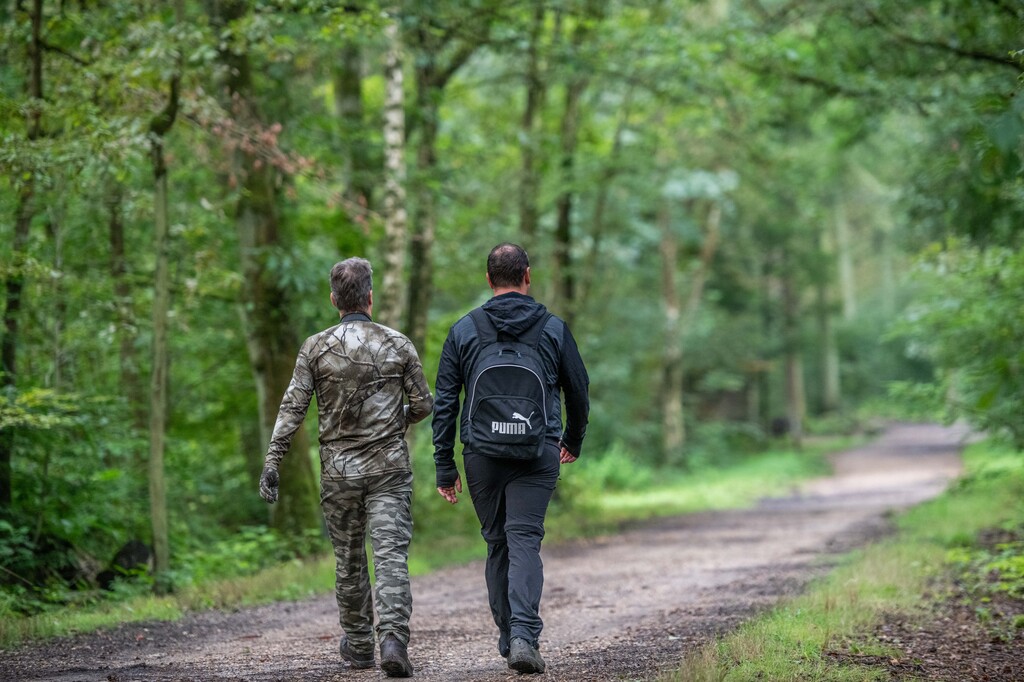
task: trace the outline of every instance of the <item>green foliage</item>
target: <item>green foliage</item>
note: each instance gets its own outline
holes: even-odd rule
[[[649,465],[645,465],[634,452],[628,449],[622,443],[616,442],[605,452],[588,454],[570,467],[566,467],[563,484],[570,481],[573,488],[592,491],[635,491],[649,488],[656,477],[655,471]]]
[[[980,248],[957,243],[923,261],[916,272],[922,293],[894,331],[907,339],[909,352],[934,364],[936,371],[936,383],[930,387],[902,389],[902,396],[947,406],[950,418],[963,417],[979,429],[1008,436],[1017,448],[1024,448],[1024,425],[1019,417],[1024,411],[1024,320],[1020,313],[1020,292],[1024,290],[1024,252],[1000,247]]]
[[[303,537],[283,537],[265,526],[241,527],[232,535],[202,546],[194,545],[179,553],[171,579],[177,588],[202,584],[221,579],[253,575],[261,570],[292,559],[297,556],[309,556],[313,547],[323,552],[329,548],[320,531],[310,531]]]
[[[959,570],[961,578],[974,598],[984,601],[989,594],[1001,592],[1015,599],[1024,599],[1024,544],[1020,527],[1015,532],[1011,529],[1003,532],[1003,539],[991,546],[957,548],[950,550],[946,560]]]

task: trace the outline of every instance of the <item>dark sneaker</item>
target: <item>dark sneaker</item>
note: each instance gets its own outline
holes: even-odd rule
[[[508,667],[520,673],[543,673],[545,669],[545,664],[537,648],[532,645],[524,639],[517,637],[512,639],[510,647],[510,651],[508,659]]]
[[[394,634],[386,634],[380,642],[381,668],[388,677],[411,677],[413,673],[413,668],[407,654],[407,647]]]
[[[375,660],[373,651],[366,653],[362,653],[352,650],[347,636],[343,636],[340,641],[339,650],[341,658],[350,664],[352,668],[363,669],[371,668],[375,666]]]
[[[500,655],[504,658],[508,658],[510,651],[510,647],[509,643],[510,633],[504,630],[499,630],[498,650]]]

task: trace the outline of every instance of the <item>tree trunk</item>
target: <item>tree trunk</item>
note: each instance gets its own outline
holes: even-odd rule
[[[806,409],[800,336],[800,314],[799,295],[790,269],[787,265],[788,257],[783,262],[782,286],[785,383],[787,414],[787,424],[790,436],[795,447],[799,449],[802,445],[803,435],[803,425]]]
[[[166,426],[169,355],[167,334],[170,288],[168,263],[169,257],[169,231],[167,170],[164,157],[162,136],[153,134],[151,153],[155,180],[154,217],[154,243],[156,262],[154,285],[152,367],[150,390],[150,449],[148,473],[150,509],[153,540],[155,586],[158,592],[168,588],[165,580],[169,566],[169,538],[164,471],[164,458]]]
[[[817,308],[822,367],[822,410],[827,413],[838,411],[841,403],[839,353],[832,317],[833,313],[827,282],[823,280],[817,284]]]
[[[575,156],[578,143],[581,114],[580,103],[589,81],[588,72],[583,65],[574,64],[565,91],[565,103],[560,128],[560,164],[562,189],[557,200],[554,254],[554,273],[555,293],[553,299],[553,306],[571,326],[576,312],[576,275],[571,252],[573,241],[572,227],[573,211],[576,195]],[[588,0],[585,4],[582,17],[575,27],[572,37],[571,54],[578,61],[582,50],[592,31],[592,21],[600,18],[603,5],[595,0]]]
[[[425,354],[428,314],[433,292],[433,249],[437,224],[438,166],[436,147],[439,121],[439,110],[447,84],[454,75],[469,59],[477,49],[488,41],[493,14],[483,13],[463,27],[463,33],[474,36],[472,40],[460,38],[453,46],[454,34],[442,39],[421,22],[411,34],[415,47],[416,110],[419,133],[417,144],[417,164],[415,176],[416,210],[410,241],[410,261],[405,332],[421,354]],[[447,55],[443,61],[438,61],[442,55]]]
[[[895,259],[892,236],[886,220],[884,218],[881,225],[876,226],[875,238],[877,257],[881,268],[880,278],[881,282],[882,310],[888,317],[896,313],[896,305],[895,294],[897,290],[895,271]]]
[[[540,73],[539,50],[539,41],[547,10],[542,2],[535,6],[527,53],[526,92],[526,101],[521,121],[521,175],[519,191],[519,228],[526,249],[532,248],[536,236],[539,218],[538,199],[540,180],[536,161],[539,143],[537,132],[538,126],[538,118],[545,94],[544,83]]]
[[[611,150],[603,172],[595,189],[594,208],[591,221],[591,244],[585,266],[581,274],[577,293],[578,305],[584,305],[592,291],[595,278],[599,270],[600,250],[606,224],[606,209],[614,178],[618,171],[617,167],[622,146],[622,140],[629,118],[632,97],[631,92],[626,95],[622,111],[613,138]]]
[[[671,217],[667,199],[663,201],[663,205],[658,214],[658,221],[661,235],[660,246],[662,265],[662,285],[665,314],[665,348],[663,353],[664,377],[662,400],[663,410],[663,462],[668,463],[679,460],[686,438],[683,397],[684,387],[684,331],[695,324],[712,263],[718,245],[721,215],[721,207],[714,203],[710,205],[705,223],[705,233],[697,268],[693,275],[685,306],[681,304],[677,286],[678,241],[671,225]]]
[[[835,226],[838,272],[843,305],[843,316],[845,320],[850,320],[855,317],[857,310],[857,303],[849,220],[845,203],[843,197],[839,197],[836,202],[835,213]]]
[[[154,590],[158,593],[169,591],[169,532],[164,465],[167,412],[168,377],[170,360],[168,338],[168,314],[170,306],[169,245],[169,195],[164,143],[167,134],[175,124],[180,98],[181,58],[179,53],[174,72],[170,79],[168,100],[163,110],[150,120],[149,131],[152,165],[154,173],[154,240],[155,258],[152,360],[149,415],[150,450],[148,472],[149,494],[154,560]],[[180,26],[185,22],[183,0],[175,0],[175,22]]]
[[[775,263],[775,252],[769,247],[763,246],[760,256],[760,301],[762,345],[772,338],[776,319],[773,296]],[[775,357],[762,347],[760,354],[758,371],[755,382],[757,398],[757,416],[762,427],[767,431],[772,430],[772,422],[776,415],[773,413],[771,385],[771,368]]]
[[[289,314],[288,296],[265,266],[264,253],[280,244],[272,172],[267,166],[255,167],[250,156],[237,159],[244,166],[239,170],[245,177],[235,216],[241,251],[242,274],[246,285],[243,289],[242,312],[247,346],[256,384],[259,412],[261,451],[250,455],[262,459],[270,440],[282,397],[289,384],[300,343]],[[290,450],[281,465],[279,503],[270,509],[272,526],[293,537],[319,524],[315,478],[310,455],[310,439],[304,426],[295,433]]]
[[[276,202],[275,169],[260,158],[257,152],[235,150],[233,158],[234,175],[241,185],[235,212],[235,221],[241,252],[243,326],[257,390],[261,439],[264,453],[270,439],[281,399],[289,383],[300,342],[291,319],[287,293],[267,270],[264,256],[281,245]],[[289,455],[282,461],[279,503],[271,508],[271,525],[292,537],[320,525],[315,478],[310,455],[310,439],[304,427],[296,432]],[[227,68],[227,107],[233,114],[239,127],[255,135],[263,129],[254,97],[251,66],[247,51],[234,51],[230,45],[219,55]],[[214,4],[213,23],[219,28],[246,15],[247,3],[240,0],[222,0]],[[253,453],[253,457],[262,457],[262,453]]]
[[[344,197],[348,214],[361,224],[373,206],[372,195],[373,186],[369,151],[364,130],[361,55],[360,47],[353,42],[347,42],[342,46],[339,61],[333,74],[335,108],[340,122],[344,158],[343,163],[343,174],[345,181]]]
[[[48,383],[53,389],[60,391],[64,381],[63,373],[64,357],[64,350],[62,344],[67,313],[67,299],[63,286],[64,262],[64,237],[61,227],[63,220],[63,205],[52,208],[50,217],[46,223],[46,233],[54,249],[53,260],[53,269],[57,276],[53,281],[53,309],[54,317],[51,338],[53,344],[52,355],[52,372]]]
[[[662,417],[662,462],[668,464],[679,460],[685,441],[685,427],[683,397],[683,366],[681,308],[676,280],[678,256],[678,243],[672,227],[668,200],[663,198],[658,213],[658,222],[660,230],[660,249],[662,269],[662,295],[665,314],[664,347],[662,356],[663,378],[661,393]]]
[[[403,280],[407,242],[405,139],[404,85],[401,37],[397,18],[388,24],[386,31],[388,46],[385,62],[384,144],[385,166],[385,192],[383,209],[385,235],[383,275],[381,281],[380,296],[375,299],[375,316],[380,323],[398,330],[403,317],[404,305],[402,284]]]
[[[122,210],[123,188],[111,179],[106,200],[108,219],[110,250],[110,271],[112,280],[119,351],[121,389],[128,403],[133,425],[140,432],[147,427],[148,421],[144,391],[139,370],[139,361],[135,346],[137,335],[132,288],[127,276],[128,272],[125,248],[124,223]],[[136,460],[140,467],[143,460],[141,453],[136,453]]]
[[[561,122],[560,143],[561,160],[560,164],[562,189],[557,199],[554,256],[554,273],[555,291],[553,299],[553,306],[571,327],[573,322],[575,303],[575,280],[571,256],[572,238],[572,214],[575,195],[575,155],[578,139],[580,112],[580,101],[588,80],[580,74],[572,78],[565,91],[565,105]]]
[[[434,182],[437,172],[436,141],[438,112],[435,101],[441,96],[430,86],[432,65],[417,68],[417,97],[421,120],[419,139],[417,143],[416,194],[416,214],[410,246],[410,268],[406,333],[421,354],[425,352],[428,311],[432,295],[433,251],[437,219],[436,208],[437,198]]]
[[[24,263],[30,228],[34,215],[35,174],[30,170],[19,188],[12,247],[13,271],[6,277],[5,286],[4,334],[0,349],[0,387],[8,394],[13,393],[17,382],[17,363],[21,301],[24,284],[24,274],[21,269]],[[41,132],[41,107],[43,96],[43,47],[41,35],[43,19],[43,0],[32,0],[30,17],[31,37],[27,44],[29,67],[27,94],[30,100],[27,127],[28,140],[37,140]],[[0,517],[11,508],[12,491],[13,429],[8,428],[0,430]]]
[[[685,310],[684,328],[692,327],[696,322],[696,318],[699,311],[705,286],[711,270],[712,263],[718,248],[722,210],[720,204],[712,203],[709,207],[705,222],[704,235],[698,266],[692,280]]]

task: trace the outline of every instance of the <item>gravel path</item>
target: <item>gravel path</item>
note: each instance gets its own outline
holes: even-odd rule
[[[838,555],[886,532],[889,512],[935,497],[958,472],[963,429],[926,425],[894,425],[872,444],[835,455],[835,475],[806,483],[788,497],[768,500],[751,510],[703,513],[651,522],[619,535],[544,549],[546,581],[542,612],[546,624],[541,649],[548,663],[547,680],[641,680],[677,665],[683,654],[793,593],[831,566]],[[384,680],[380,670],[355,671],[344,668],[337,657],[338,624],[333,595],[304,601],[226,612],[197,613],[178,622],[131,625],[0,654],[0,679],[62,682],[152,680]],[[419,680],[508,680],[518,677],[496,653],[496,633],[488,612],[481,564],[477,562],[413,580],[415,602],[410,653]]]

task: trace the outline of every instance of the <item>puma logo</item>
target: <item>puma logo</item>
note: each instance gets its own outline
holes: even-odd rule
[[[524,417],[520,414],[518,412],[514,412],[512,416],[512,420],[519,420],[525,422],[530,430],[532,430],[531,420],[535,412],[536,411],[530,413],[530,417]]]
[[[535,413],[534,410],[529,417],[525,417],[515,411],[511,418],[523,422],[522,424],[511,422],[506,422],[492,421],[491,432],[504,435],[527,435],[527,426],[532,432],[532,425],[531,420]]]

